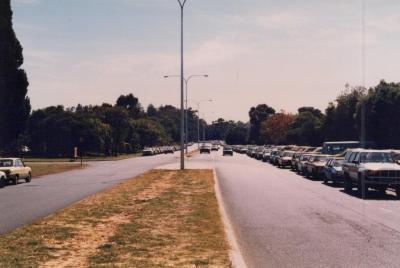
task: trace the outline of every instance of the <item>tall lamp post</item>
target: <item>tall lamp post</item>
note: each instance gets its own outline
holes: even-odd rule
[[[185,129],[185,134],[186,154],[188,154],[189,133],[188,130],[188,84],[191,79],[194,78],[198,77],[199,78],[207,78],[210,76],[206,74],[202,75],[196,75],[198,74],[194,75],[190,75],[188,78],[184,78],[185,86]],[[165,78],[176,77],[181,77],[178,75],[167,75],[163,77]]]
[[[181,148],[180,165],[180,169],[183,170],[185,169],[184,150],[184,41],[183,37],[184,31],[183,25],[184,19],[184,8],[187,1],[188,0],[177,0],[179,4],[181,12],[181,75],[181,107],[181,118],[180,143]]]
[[[198,136],[197,134],[198,142],[198,150],[200,147],[200,104],[206,102],[213,102],[213,100],[211,99],[209,100],[202,100],[198,102],[197,103],[198,120],[197,128]]]

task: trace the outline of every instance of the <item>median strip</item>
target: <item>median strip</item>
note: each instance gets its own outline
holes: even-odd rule
[[[115,265],[125,267],[196,267],[200,266],[217,267],[230,267],[229,250],[219,212],[218,205],[214,190],[213,170],[188,170],[184,171],[154,170],[88,198],[57,213],[0,237],[0,267],[28,266],[51,267],[94,267]]]

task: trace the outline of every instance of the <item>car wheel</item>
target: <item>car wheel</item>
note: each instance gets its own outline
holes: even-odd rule
[[[344,177],[344,188],[345,192],[349,193],[350,192],[352,191],[352,183],[350,178],[349,175],[345,174]]]
[[[6,183],[6,181],[5,177],[1,177],[0,180],[0,188],[1,188],[5,187]]]
[[[25,180],[26,182],[27,183],[31,182],[32,176],[32,175],[30,172],[28,176]]]
[[[13,181],[13,184],[16,185],[18,184],[19,179],[19,175],[16,175]]]
[[[326,174],[324,172],[321,176],[323,177],[324,184],[328,184],[328,178]]]

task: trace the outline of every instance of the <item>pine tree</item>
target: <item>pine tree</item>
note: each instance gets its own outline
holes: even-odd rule
[[[19,139],[23,133],[31,110],[30,101],[27,95],[28,81],[26,73],[21,67],[23,63],[22,47],[15,34],[12,24],[12,14],[10,0],[1,0],[0,3],[0,131],[0,151],[7,153],[15,153],[17,149]]]

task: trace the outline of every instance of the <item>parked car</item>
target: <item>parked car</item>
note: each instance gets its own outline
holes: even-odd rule
[[[323,170],[329,158],[329,155],[312,155],[305,163],[305,167],[304,171],[306,177],[311,177],[317,179],[321,178],[323,174]]]
[[[344,158],[330,158],[327,162],[323,169],[323,173],[324,181],[325,184],[329,182],[330,181],[335,184],[339,182],[343,183],[343,171],[342,167],[344,160]]]
[[[308,161],[311,156],[315,155],[316,154],[305,153],[307,154],[302,154],[299,158],[298,162],[297,163],[297,173],[300,174],[305,174],[306,170],[306,166],[305,166],[307,161]]]
[[[223,156],[224,156],[228,155],[233,156],[233,149],[231,147],[225,146],[223,149]]]
[[[167,154],[174,154],[174,150],[175,151],[173,147],[167,147],[164,149],[164,153]]]
[[[145,148],[144,150],[143,148],[142,155],[145,156],[153,156],[155,154],[155,150],[151,148]]]
[[[262,160],[264,161],[262,162],[268,162],[270,158],[271,154],[271,151],[269,150],[265,150],[263,156]]]
[[[292,158],[294,154],[294,152],[290,151],[285,151],[277,158],[278,166],[278,167],[283,168],[290,167],[292,163]]]
[[[212,144],[211,151],[219,151],[219,145],[214,144],[213,146]]]
[[[17,158],[4,158],[0,159],[0,171],[4,173],[5,173],[6,177],[6,179],[5,177],[6,182],[11,182],[16,185],[20,179],[24,179],[26,182],[30,182],[32,177],[32,171],[30,167],[25,166],[25,165],[21,159]]]
[[[200,154],[207,153],[205,154],[210,154],[211,152],[211,146],[206,144],[202,144],[200,148]]]
[[[365,196],[370,188],[380,191],[381,193],[385,193],[388,187],[395,189],[397,197],[400,198],[400,165],[396,163],[393,157],[393,153],[390,151],[376,150],[355,149],[347,151],[343,165],[344,183],[345,192],[350,192],[355,184],[358,191],[361,196]]]

